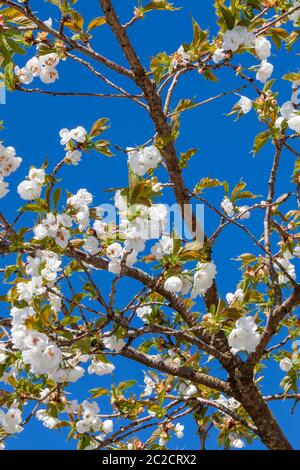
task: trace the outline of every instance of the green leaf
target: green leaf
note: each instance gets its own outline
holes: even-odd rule
[[[106,21],[105,17],[97,17],[97,18],[92,19],[88,26],[87,30],[88,32],[97,27],[99,27],[105,24],[106,22]]]
[[[117,388],[118,388],[119,391],[123,391],[127,389],[132,387],[133,386],[138,382],[134,380],[127,380],[129,381],[120,382]]]
[[[180,8],[176,8],[173,4],[166,0],[154,0],[149,3],[146,6],[142,7],[142,12],[147,12],[155,10],[162,10],[173,11],[180,10]]]
[[[215,82],[219,80],[216,76],[211,70],[207,69],[206,69],[203,74],[204,78],[207,80],[213,81]]]
[[[186,152],[180,154],[179,165],[181,169],[184,168],[188,167],[188,163],[193,156],[197,153],[197,149],[196,148],[192,148]]]
[[[94,122],[94,125],[93,123],[90,133],[89,131],[89,136],[94,137],[96,137],[103,133],[109,126],[107,125],[109,121],[109,119],[107,118],[101,118]]]
[[[286,80],[293,82],[296,82],[300,80],[300,74],[299,72],[297,73],[290,73],[286,74],[282,77],[285,81]]]
[[[199,194],[205,189],[209,188],[216,187],[224,186],[224,182],[222,182],[215,178],[205,177],[201,179],[199,183],[195,185],[194,192],[195,192]]]
[[[167,54],[165,53],[167,52],[161,52],[155,57],[151,60],[150,68],[154,75],[154,79],[156,83],[160,82],[162,77],[166,71],[170,66],[171,60]]]
[[[75,316],[68,316],[64,318],[61,322],[62,325],[64,326],[71,325],[77,323],[80,319],[81,321],[81,317]]]
[[[107,389],[103,388],[96,388],[89,390],[93,399],[98,398],[102,396],[110,394],[109,393],[109,391]]]
[[[24,205],[22,209],[23,211],[30,212],[35,212],[48,213],[49,209],[48,210],[48,205],[43,201],[41,201],[37,203],[29,203]]]
[[[232,30],[234,28],[235,24],[235,15],[231,12],[229,8],[223,6],[219,6],[220,11],[228,29]]]
[[[254,141],[253,150],[254,155],[256,155],[268,141],[270,139],[271,135],[269,131],[264,131],[259,134],[256,137]]]
[[[57,207],[60,199],[61,193],[61,188],[56,188],[53,194],[53,203],[55,210]]]

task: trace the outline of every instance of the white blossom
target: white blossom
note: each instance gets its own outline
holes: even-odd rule
[[[181,45],[177,51],[175,53],[173,58],[171,62],[171,66],[173,69],[177,68],[177,67],[179,64],[184,65],[188,64],[191,60],[191,54],[185,51],[183,45]]]
[[[14,70],[16,75],[21,83],[24,84],[30,84],[33,80],[34,79],[33,75],[31,71],[25,67],[21,68],[17,66],[16,66]]]
[[[113,260],[116,258],[119,258],[122,254],[122,247],[119,243],[115,242],[108,246],[106,253],[107,257]]]
[[[173,238],[168,236],[162,236],[162,237],[158,242],[158,243],[151,248],[151,252],[155,257],[158,260],[163,259],[161,258],[165,255],[169,255],[173,252],[174,244]]]
[[[244,298],[244,294],[242,289],[238,288],[235,292],[236,293],[227,293],[226,295],[226,299],[229,305],[230,304],[236,302],[242,302]]]
[[[2,180],[0,180],[0,199],[4,197],[5,197],[5,195],[9,192],[8,185],[9,187],[8,183]]]
[[[88,368],[88,373],[91,374],[95,374],[100,376],[112,374],[112,373],[115,369],[115,367],[112,363],[99,361],[93,359],[91,364]]]
[[[77,165],[80,163],[82,156],[82,152],[78,150],[75,150],[71,151],[71,150],[66,153],[66,161],[76,166]]]
[[[300,114],[298,115],[297,115],[288,120],[287,123],[289,128],[299,134],[300,134]]]
[[[230,434],[229,436],[230,440],[230,446],[234,448],[240,449],[245,447],[245,443],[242,439],[238,437],[234,434]]]
[[[37,183],[41,185],[44,183],[45,179],[45,171],[42,169],[33,168],[31,169],[30,169],[28,177],[29,177],[29,180]]]
[[[167,279],[166,280],[164,284],[164,288],[168,291],[172,293],[177,293],[181,291],[182,289],[182,281],[179,277],[175,276],[172,276]]]
[[[300,9],[299,9],[295,11],[288,16],[289,20],[293,21],[295,25],[299,20],[300,18]],[[294,0],[294,7],[300,6],[300,2],[298,0]]]
[[[185,427],[179,423],[177,423],[174,429],[174,432],[177,438],[180,439],[184,437],[184,429]]]
[[[144,305],[146,306],[142,306],[138,308],[137,307],[136,313],[137,315],[142,321],[147,322],[148,316],[151,315],[152,311],[152,309],[150,305]]]
[[[42,188],[40,184],[34,181],[26,180],[25,180],[19,184],[17,188],[17,191],[22,200],[31,200],[39,198],[41,194]]]
[[[249,316],[241,318],[237,321],[235,327],[231,332],[228,338],[229,345],[233,354],[236,354],[240,351],[244,351],[248,353],[254,352],[259,342],[260,338],[260,334],[256,332],[257,326],[253,318]]]
[[[57,54],[55,53],[48,53],[50,54],[42,55],[39,58],[39,59],[42,66],[53,67],[55,67],[59,62],[59,58]]]
[[[248,212],[249,206],[245,205],[244,206],[240,206],[238,209],[238,213],[240,214],[240,219],[245,220],[249,219],[251,214],[249,210]]]
[[[93,202],[93,198],[92,194],[87,191],[86,189],[82,188],[78,190],[76,194],[72,196],[67,199],[67,204],[71,206],[76,209],[80,210],[83,206],[89,205]]]
[[[102,431],[107,434],[113,432],[113,421],[109,419],[105,420],[104,420],[102,424]]]
[[[83,247],[84,250],[91,255],[94,255],[98,253],[101,249],[97,238],[93,236],[88,236],[85,240]]]
[[[226,214],[227,215],[230,217],[231,217],[235,214],[234,209],[233,203],[228,199],[230,198],[225,197],[222,202],[221,205],[221,206]]]
[[[252,102],[249,98],[245,96],[241,96],[240,99],[237,104],[241,109],[244,114],[246,114],[251,111],[252,107]]]
[[[125,345],[125,341],[124,340],[113,335],[113,336],[103,338],[103,343],[106,348],[118,353],[123,349]]]
[[[217,48],[214,52],[213,56],[212,54],[212,59],[214,63],[218,64],[224,60],[226,56],[226,55],[223,49],[219,48]]]
[[[84,143],[86,140],[87,136],[87,132],[85,128],[81,126],[77,126],[77,127],[71,130],[70,133],[71,139],[72,139],[79,143]]]
[[[232,30],[228,30],[224,32],[223,38],[223,42],[222,47],[224,51],[230,50],[235,53],[242,45],[246,47],[253,47],[255,43],[255,37],[254,33],[248,31],[245,26],[235,26]]]
[[[289,372],[291,369],[293,365],[291,360],[287,357],[285,357],[280,361],[279,365],[280,369],[285,372]]]
[[[187,399],[196,394],[197,393],[197,389],[195,385],[190,383],[191,382],[181,382],[178,389],[180,394],[186,399]]]
[[[191,293],[192,298],[199,296],[204,295],[207,291],[212,285],[217,273],[215,264],[212,262],[205,263],[198,263],[196,272],[194,276],[192,294]]]
[[[133,172],[140,176],[142,176],[150,170],[156,168],[161,161],[162,161],[162,157],[158,149],[153,144],[152,146],[146,147],[142,149],[133,149],[129,148],[127,149],[128,155],[128,162],[130,167]]]
[[[55,428],[59,423],[59,421],[58,419],[48,415],[46,411],[47,410],[38,410],[37,414],[36,415],[37,420],[41,421],[43,424],[43,426],[51,430]]]
[[[119,258],[115,258],[111,260],[108,265],[108,271],[112,273],[117,275],[120,274],[121,270],[121,259]]]
[[[255,50],[256,54],[260,60],[264,60],[268,59],[271,55],[271,45],[270,41],[267,38],[260,36],[256,38],[255,45]]]
[[[259,68],[256,74],[256,79],[262,83],[266,83],[267,81],[271,76],[274,68],[273,65],[265,60],[264,59],[261,63]]]
[[[6,413],[4,411],[0,410],[0,424],[3,428],[6,433],[9,434],[19,433],[23,431],[23,427],[21,426],[22,420],[22,414],[20,409],[11,407]]]
[[[43,83],[48,84],[54,83],[55,81],[59,79],[59,75],[57,69],[54,67],[52,67],[44,66],[40,74],[40,79]]]

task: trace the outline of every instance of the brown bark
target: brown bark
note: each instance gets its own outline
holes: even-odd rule
[[[230,380],[231,386],[238,401],[240,401],[251,418],[257,429],[257,433],[266,447],[272,450],[292,450],[292,447],[288,440],[284,434],[262,396],[253,381],[252,376],[243,373],[239,370],[236,370]]]

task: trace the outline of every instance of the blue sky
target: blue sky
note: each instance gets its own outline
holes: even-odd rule
[[[65,155],[59,142],[59,130],[64,127],[72,128],[81,125],[89,129],[94,121],[101,117],[110,117],[111,127],[107,133],[108,138],[115,144],[123,148],[141,144],[154,135],[151,123],[143,110],[131,102],[124,99],[118,101],[95,98],[71,98],[53,97],[34,94],[7,93],[7,103],[1,107],[5,128],[1,135],[6,144],[14,146],[23,160],[22,166],[10,179],[11,191],[7,197],[0,201],[1,207],[11,218],[21,204],[15,190],[16,186],[27,174],[30,165],[40,166],[47,156],[51,168]],[[252,193],[266,195],[266,184],[272,156],[271,147],[267,146],[255,159],[251,153],[254,137],[262,129],[253,111],[236,123],[232,117],[225,116],[239,97],[231,95],[183,115],[181,134],[177,144],[179,151],[185,151],[192,147],[197,147],[198,151],[185,175],[187,186],[192,188],[204,175],[228,180],[232,187],[243,177]],[[209,28],[212,35],[216,32],[215,19],[212,2],[208,0],[174,0],[174,4],[186,8],[176,13],[159,12],[150,14],[130,29],[130,36],[146,66],[150,58],[162,50],[171,53],[184,42],[188,42],[192,39],[191,17],[195,18],[203,28]],[[122,153],[110,159],[97,154],[85,155],[79,167],[67,167],[62,174],[65,188],[73,192],[84,186],[95,195],[95,204],[110,202],[111,194],[103,191],[108,188],[127,185],[127,171],[126,160]],[[232,228],[220,237],[219,244],[214,250],[214,259],[218,266],[218,282],[220,293],[233,292],[240,277],[239,264],[233,260],[239,253],[253,250],[252,242],[241,232]],[[184,75],[174,98],[194,98],[200,101],[221,92],[233,89],[242,84],[229,69],[218,73],[219,82],[207,82],[196,73]],[[9,442],[9,449],[61,449],[74,448],[74,441],[65,444],[65,432],[49,431],[33,420],[24,432]],[[82,67],[69,61],[59,63],[60,80],[47,89],[52,90],[69,91],[108,92],[107,87]],[[290,416],[290,404],[275,403],[272,407],[284,430],[295,447],[300,449],[300,440],[298,431],[299,411]],[[96,49],[121,63],[126,64],[112,35],[105,26],[95,32],[93,45]],[[273,48],[272,62],[275,67],[274,76],[279,78],[283,73],[296,70],[296,58],[294,54],[281,53]],[[284,154],[277,192],[287,192],[294,162],[293,155]],[[132,363],[122,360],[116,375],[117,382],[130,377],[142,381],[143,372]],[[186,422],[186,433],[183,440],[173,440],[173,448],[197,448],[198,442],[194,427]],[[79,0],[76,8],[89,19],[102,15],[97,0],[85,1]],[[280,392],[279,383],[282,375],[277,366],[270,365],[269,380],[265,382],[264,393]],[[115,1],[115,5],[123,21],[129,20],[135,2],[129,0]],[[55,15],[56,9],[42,0],[32,1],[42,20]],[[83,379],[73,389],[80,399],[87,398],[84,392],[95,385],[88,377]],[[278,80],[276,87],[281,94],[281,102],[287,101],[291,95],[289,83]],[[205,214],[205,227],[210,234],[217,222],[206,209]],[[214,190],[207,194],[218,205],[222,197],[222,190]],[[246,223],[258,236],[257,224],[262,221],[258,217]],[[209,441],[209,448],[216,448],[214,434]],[[128,87],[128,81],[117,77],[118,83]],[[24,65],[26,58],[19,56],[17,60],[18,65]],[[110,280],[103,274],[100,281],[109,284]],[[124,292],[118,299],[121,305],[126,299]],[[254,98],[252,90],[247,90],[242,93]],[[253,448],[264,448],[258,442]],[[255,58],[250,58],[251,64],[257,63]],[[102,386],[102,379],[96,383]]]

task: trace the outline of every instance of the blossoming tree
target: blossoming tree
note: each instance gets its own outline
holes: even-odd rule
[[[294,262],[299,254],[299,155],[297,145],[300,129],[298,102],[299,72],[289,70],[282,78],[292,83],[291,100],[283,100],[276,90],[273,74],[272,55],[275,49],[286,48],[284,54],[292,54],[299,35],[300,2],[288,0],[215,0],[218,33],[213,37],[193,20],[193,39],[170,55],[162,51],[148,63],[142,63],[131,39],[131,31],[139,21],[151,21],[151,12],[157,10],[176,14],[177,5],[166,0],[137,1],[133,12],[132,2],[128,2],[128,14],[133,16],[125,23],[118,15],[117,1],[98,0],[99,14],[87,26],[76,0],[51,0],[53,17],[45,21],[35,9],[34,0],[0,0],[0,47],[2,79],[7,89],[16,93],[42,93],[52,95],[78,95],[130,100],[152,120],[153,132],[146,143],[140,142],[138,147],[123,149],[105,139],[108,119],[100,117],[89,130],[81,123],[73,129],[61,129],[60,138],[65,154],[63,160],[28,169],[28,177],[17,186],[17,193],[24,203],[17,215],[0,212],[1,229],[2,281],[7,291],[1,298],[0,341],[0,446],[4,449],[9,437],[26,431],[27,422],[37,419],[48,429],[69,428],[69,439],[77,440],[79,449],[167,449],[171,437],[183,438],[185,416],[192,417],[200,439],[199,448],[204,448],[211,428],[217,428],[219,446],[240,448],[258,437],[268,449],[292,449],[269,405],[272,400],[299,400],[297,385],[300,361],[296,340],[299,335],[299,322],[296,311],[300,298]],[[266,142],[275,150],[265,194],[250,205],[250,199],[256,197],[241,180],[231,191],[227,182],[204,175],[189,189],[183,172],[195,152],[194,148],[178,156],[177,144],[181,114],[231,93],[243,90],[231,112],[239,118],[250,112],[255,113],[263,129],[254,139],[254,153],[262,152]],[[63,174],[65,165],[79,165],[89,150],[114,158],[119,154],[128,159],[128,186],[115,191],[114,204],[118,219],[108,220],[100,207],[95,207],[87,182],[74,194],[64,195]],[[215,273],[225,271],[214,263],[214,249],[221,233],[233,226],[244,232],[253,244],[252,253],[237,253],[241,266],[240,281],[233,292],[221,298]],[[174,92],[182,76],[198,72],[198,81],[215,80],[222,69],[243,83],[242,87],[197,103],[188,98],[174,102]],[[85,69],[111,90],[110,94],[65,92],[46,86],[55,83],[58,87],[61,61],[70,61]],[[4,199],[8,191],[8,178],[22,163],[14,148],[3,143],[0,148],[0,197]],[[280,158],[288,153],[296,160],[291,189],[287,194],[276,194]],[[97,27],[110,29],[126,62],[120,64],[112,59],[109,44],[99,46],[92,38]],[[126,373],[123,382],[117,384],[112,377],[120,357],[139,366],[144,382],[139,384]],[[187,237],[169,222],[165,191],[171,192],[191,236]],[[270,378],[263,368],[276,361],[285,375],[281,384],[274,384],[274,395],[264,396],[261,385]],[[86,399],[79,402],[70,392],[73,383],[81,380],[84,374],[95,374],[99,386],[86,392]],[[217,227],[204,226],[193,209],[193,203],[202,204],[217,216]],[[131,300],[123,304],[118,293],[130,278]],[[210,202],[210,193],[217,187],[224,192],[218,206]],[[248,229],[247,220],[258,215],[255,234]],[[111,374],[111,388],[103,387],[102,376]],[[106,272],[109,290],[99,280],[99,272]],[[40,82],[42,88],[30,88],[32,82]],[[102,400],[107,413],[101,415]]]

